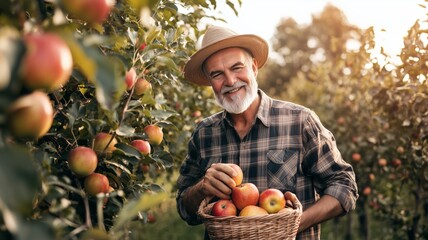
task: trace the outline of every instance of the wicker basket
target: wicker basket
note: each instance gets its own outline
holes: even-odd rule
[[[200,218],[204,221],[205,227],[211,240],[220,240],[249,239],[253,240],[258,239],[267,239],[271,240],[278,239],[284,239],[288,240],[295,239],[300,222],[302,211],[302,207],[301,205],[291,211],[280,213],[257,216],[238,216],[216,217],[210,214],[214,203],[209,203],[204,199],[199,207],[198,214]]]

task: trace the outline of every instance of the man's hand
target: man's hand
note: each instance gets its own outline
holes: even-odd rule
[[[302,206],[296,195],[294,193],[287,191],[288,192],[284,193],[284,197],[286,200],[286,205],[294,209],[298,208],[302,208]]]
[[[232,188],[235,187],[235,182],[232,178],[236,176],[237,174],[234,169],[226,164],[218,163],[210,165],[212,166],[207,170],[205,175],[202,180],[202,188],[203,192],[206,197],[217,197],[221,199],[229,199],[232,192]]]
[[[185,193],[183,197],[183,202],[187,212],[195,215],[201,202],[205,199],[210,199],[214,197],[217,197],[221,199],[229,199],[232,192],[232,188],[235,187],[235,181],[231,178],[237,175],[234,169],[226,164],[219,163],[215,164],[212,164],[210,168],[206,172],[205,176],[196,184],[188,189]]]

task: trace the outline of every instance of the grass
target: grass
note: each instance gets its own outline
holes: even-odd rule
[[[192,226],[188,225],[185,221],[181,219],[176,209],[175,199],[168,199],[168,200],[155,209],[152,209],[156,219],[155,222],[151,223],[141,224],[143,223],[134,223],[132,226],[133,235],[132,233],[132,239],[138,239],[175,240],[183,239],[196,240],[203,240],[204,236],[204,227],[202,224],[197,226]]]

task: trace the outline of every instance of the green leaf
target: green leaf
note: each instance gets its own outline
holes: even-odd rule
[[[117,58],[100,55],[96,59],[97,65],[96,78],[94,83],[96,87],[96,97],[101,107],[105,110],[111,111],[116,109],[119,105],[120,98],[126,90],[126,85],[124,80],[125,72],[125,65]]]
[[[41,182],[35,165],[30,155],[27,150],[19,147],[10,147],[4,148],[4,147],[0,149],[0,199],[11,211],[19,213],[23,215],[28,215],[31,213],[33,200],[35,196],[41,187]]]
[[[139,199],[133,200],[125,204],[123,208],[119,213],[118,217],[113,227],[113,231],[117,231],[119,229],[125,224],[134,218],[140,211],[144,211],[149,209],[159,204],[167,198],[167,193],[163,192],[162,193],[154,194],[146,194],[142,195]]]

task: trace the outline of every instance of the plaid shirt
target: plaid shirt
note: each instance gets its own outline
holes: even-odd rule
[[[355,203],[358,196],[354,173],[352,167],[344,161],[336,146],[334,136],[321,123],[319,119],[313,111],[293,103],[272,99],[260,90],[261,102],[254,125],[242,141],[234,128],[226,112],[220,112],[203,120],[195,130],[188,144],[188,154],[180,170],[178,181],[177,207],[181,217],[191,225],[201,224],[196,216],[186,212],[182,202],[182,195],[185,190],[199,181],[203,176],[206,170],[214,163],[236,163],[242,168],[244,175],[243,182],[252,182],[258,187],[260,192],[268,188],[274,188],[295,193],[302,204],[304,210],[313,204],[321,196],[327,194],[337,198],[346,213],[355,207]],[[298,234],[296,239],[320,239],[320,224]]]

